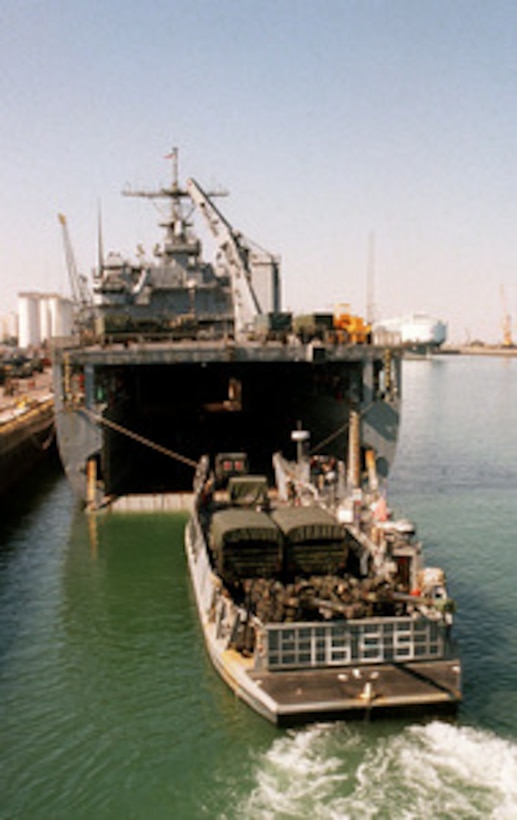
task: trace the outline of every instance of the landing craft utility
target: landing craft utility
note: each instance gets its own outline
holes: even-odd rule
[[[270,489],[264,476],[247,474],[247,457],[242,454],[220,454],[212,471],[208,458],[201,459],[195,483],[195,507],[185,533],[187,559],[206,646],[215,668],[234,692],[256,711],[274,723],[283,725],[319,719],[415,712],[454,713],[461,699],[461,666],[451,634],[454,605],[448,597],[443,570],[424,566],[422,550],[408,521],[392,521],[374,480],[364,488],[355,485],[353,470],[345,476],[344,465],[326,456],[289,465],[278,453],[274,458],[277,485]]]
[[[78,496],[95,507],[119,496],[147,493],[179,493],[191,490],[193,469],[204,452],[214,458],[216,451],[247,451],[257,470],[271,477],[270,451],[280,449],[299,420],[311,430],[319,452],[339,458],[348,446],[350,412],[357,413],[361,463],[367,450],[373,451],[377,472],[386,476],[395,451],[399,421],[400,385],[400,357],[398,349],[373,344],[369,327],[362,325],[360,335],[347,329],[352,326],[342,313],[294,316],[281,309],[279,261],[233,228],[214,203],[214,197],[191,178],[183,187],[178,179],[177,151],[173,151],[171,184],[156,190],[125,191],[131,195],[165,203],[163,244],[156,245],[151,256],[140,247],[134,260],[117,253],[105,255],[100,242],[99,263],[90,289],[78,274],[69,241],[65,244],[77,301],[77,335],[57,341],[53,358],[56,420],[59,450],[68,477]],[[204,220],[215,241],[215,260],[206,262],[192,224],[196,214]]]

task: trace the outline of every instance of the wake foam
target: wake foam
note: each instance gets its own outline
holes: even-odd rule
[[[338,820],[380,818],[395,818],[403,820],[429,820],[438,818],[512,820],[517,817],[517,745],[485,731],[436,721],[425,725],[406,726],[399,733],[386,736],[376,734],[371,725],[364,729],[341,724],[321,725],[290,732],[275,740],[270,748],[255,761],[254,788],[238,807],[236,815],[254,819],[309,818]]]

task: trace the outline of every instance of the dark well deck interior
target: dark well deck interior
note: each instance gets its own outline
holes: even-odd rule
[[[340,428],[345,428],[353,399],[361,389],[360,369],[356,364],[329,363],[315,368],[313,364],[279,362],[255,363],[202,363],[180,364],[170,367],[157,365],[119,368],[100,368],[96,381],[107,383],[109,396],[106,417],[150,440],[197,461],[205,453],[214,456],[216,452],[248,452],[251,469],[266,474],[271,474],[271,453],[279,449],[294,458],[291,433],[300,421],[310,432],[315,444]],[[119,494],[144,491],[191,490],[193,469],[110,430],[105,430],[100,466],[107,493]],[[347,445],[347,430],[343,429],[324,450],[343,456]]]
[[[365,716],[380,717],[395,713],[400,716],[421,714],[455,714],[461,700],[458,660],[441,661],[364,666],[357,670],[347,667],[290,672],[255,672],[249,673],[278,704],[278,724],[285,725],[327,718],[360,718]],[[360,696],[367,682],[371,682],[372,690],[371,700]]]
[[[363,452],[370,447],[376,454],[378,474],[386,475],[394,456],[399,422],[400,384],[400,358],[381,348],[360,345],[312,347],[304,344],[256,343],[237,345],[221,341],[133,342],[69,346],[66,341],[53,352],[54,388],[59,449],[67,474],[79,497],[86,494],[86,461],[96,458],[98,483],[106,494],[181,492],[192,490],[193,468],[171,459],[99,423],[99,415],[196,463],[202,455],[233,450],[248,452],[252,471],[271,475],[271,454],[279,449],[289,458],[296,456],[290,433],[300,424],[311,433],[311,445],[315,451],[344,458],[348,442],[348,424],[351,408],[360,411]]]

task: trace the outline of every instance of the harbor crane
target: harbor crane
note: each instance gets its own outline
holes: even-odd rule
[[[91,306],[92,302],[92,297],[87,282],[86,277],[78,272],[75,256],[69,234],[67,220],[65,214],[59,213],[58,218],[62,228],[65,256],[71,291],[73,301],[76,307],[80,309]]]
[[[513,347],[512,326],[511,315],[508,308],[505,289],[501,284],[500,289],[503,312],[502,322],[503,338],[503,347]]]
[[[245,246],[239,233],[234,230],[196,181],[191,178],[187,182],[186,187],[189,195],[194,204],[202,213],[219,249],[225,257],[229,273],[235,313],[235,337],[241,337],[253,327],[254,316],[264,313],[253,287],[252,276],[249,260],[250,250]]]

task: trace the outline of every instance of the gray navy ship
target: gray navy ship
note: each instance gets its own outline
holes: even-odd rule
[[[123,193],[158,201],[166,211],[160,224],[164,231],[163,244],[156,245],[150,258],[140,247],[134,260],[101,251],[91,286],[77,278],[77,332],[70,338],[57,339],[52,359],[57,437],[63,467],[78,497],[96,507],[124,495],[190,492],[199,457],[224,452],[246,454],[255,471],[271,473],[270,454],[278,449],[293,455],[297,445],[290,435],[296,427],[310,430],[315,452],[340,459],[348,452],[357,452],[357,470],[372,470],[385,477],[394,456],[399,422],[400,384],[400,353],[396,347],[379,343],[368,334],[358,335],[331,314],[293,315],[282,310],[279,260],[234,229],[215,204],[216,194],[205,192],[193,178],[181,186],[178,175],[178,154],[173,150],[171,184],[154,190],[127,191]],[[202,219],[214,242],[213,260],[205,261],[194,220]],[[350,448],[350,435],[356,436],[358,447]]]

